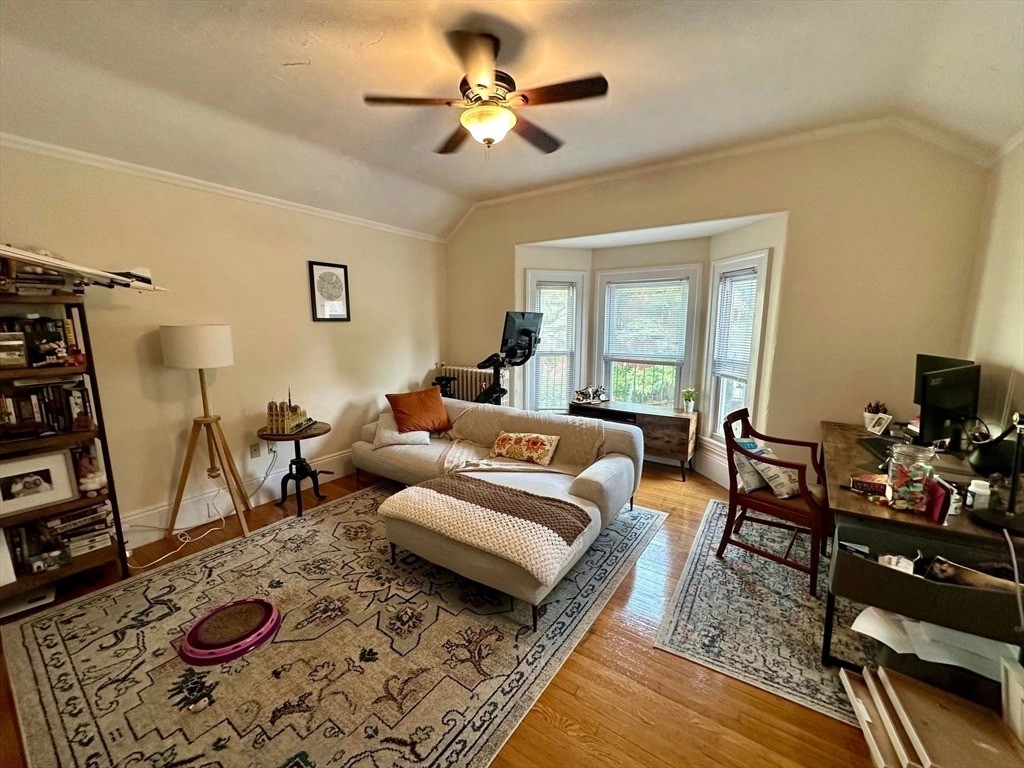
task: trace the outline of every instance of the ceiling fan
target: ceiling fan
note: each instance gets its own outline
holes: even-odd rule
[[[509,74],[495,68],[495,62],[500,46],[499,37],[488,33],[453,31],[446,36],[465,68],[467,74],[460,82],[461,98],[429,98],[364,95],[364,103],[371,105],[402,105],[459,107],[463,109],[460,119],[461,125],[434,151],[440,154],[450,154],[460,147],[468,135],[488,147],[501,141],[510,130],[518,134],[542,152],[549,153],[556,151],[564,142],[517,113],[521,108],[604,96],[608,92],[608,81],[601,75],[517,91],[516,83]]]

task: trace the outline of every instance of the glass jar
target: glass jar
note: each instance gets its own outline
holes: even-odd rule
[[[934,452],[933,448],[904,444],[894,444],[891,449],[886,494],[890,507],[894,509],[920,513],[926,513],[930,487],[933,481],[933,466]]]

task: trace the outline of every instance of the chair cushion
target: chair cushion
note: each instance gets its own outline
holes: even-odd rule
[[[432,433],[445,433],[453,427],[441,398],[439,387],[430,387],[429,389],[397,394],[387,394],[386,397],[391,406],[399,433],[426,431]]]
[[[809,514],[810,511],[802,496],[798,494],[787,498],[777,498],[773,492],[767,489],[761,489],[750,492],[741,492],[740,496],[759,501],[765,504],[785,508],[803,514]],[[807,487],[812,496],[821,508],[825,509],[825,489],[823,485],[808,483]],[[739,502],[742,506],[742,497]]]

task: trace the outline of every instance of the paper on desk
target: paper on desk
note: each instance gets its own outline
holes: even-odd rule
[[[870,607],[864,610],[853,623],[852,628],[883,643],[898,653],[913,653],[923,660],[962,667],[993,680],[1000,680],[1000,658],[1015,660],[1016,654],[1014,646],[924,622],[920,622],[886,610]]]
[[[1017,657],[1017,648],[1013,645],[933,624],[921,622],[921,626],[927,638],[931,641],[942,643],[987,658],[995,660],[1005,658],[1010,661],[1015,661]]]
[[[905,619],[903,623],[907,633],[911,640],[915,655],[926,661],[962,667],[990,679],[998,681],[1002,678],[999,658],[990,658],[944,643],[929,639],[924,628],[924,623]]]
[[[853,630],[873,638],[883,643],[898,653],[914,653],[914,647],[903,626],[900,615],[873,607],[869,607],[862,611],[852,624]]]

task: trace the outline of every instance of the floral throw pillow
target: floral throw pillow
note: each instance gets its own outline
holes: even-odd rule
[[[489,457],[502,457],[531,462],[539,465],[546,466],[550,463],[560,438],[556,436],[549,436],[530,433],[510,433],[502,432],[496,440],[490,452]]]

